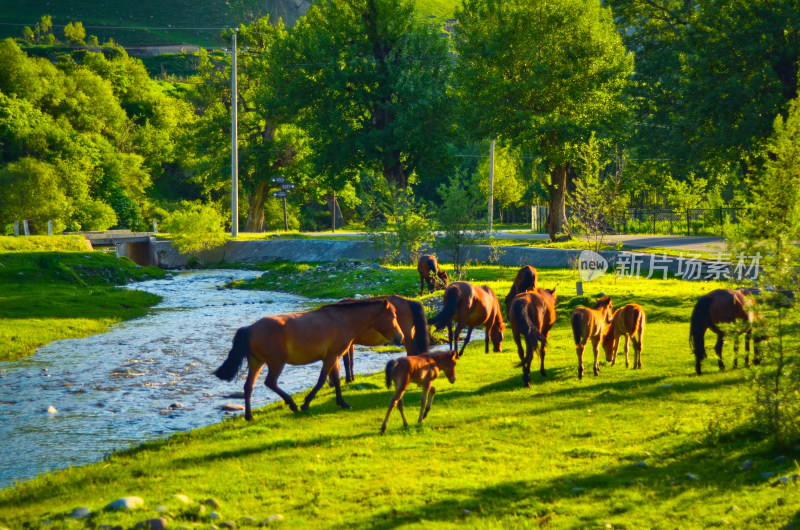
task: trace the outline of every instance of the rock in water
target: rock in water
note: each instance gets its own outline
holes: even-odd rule
[[[244,405],[239,404],[227,403],[226,404],[222,406],[222,410],[225,411],[240,411],[245,410],[245,409]]]
[[[50,405],[46,411],[48,413],[49,413],[53,414],[58,412],[58,411],[55,407],[51,405],[51,407]]]
[[[144,506],[144,502],[141,498],[133,496],[128,497],[124,497],[111,502],[104,508],[107,510],[126,510],[138,508]]]

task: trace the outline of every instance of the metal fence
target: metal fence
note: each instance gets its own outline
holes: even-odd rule
[[[719,208],[692,208],[684,210],[670,209],[630,208],[619,218],[607,220],[607,232],[621,234],[659,234],[682,235],[703,235],[724,236],[729,229],[738,230],[742,216],[746,213],[746,209],[721,207]],[[531,211],[531,231],[543,233],[549,210],[548,206],[532,206]],[[568,208],[566,217],[570,219],[571,213]]]

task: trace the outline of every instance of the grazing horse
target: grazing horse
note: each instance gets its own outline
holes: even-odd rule
[[[478,326],[485,326],[485,352],[489,353],[489,341],[492,340],[494,352],[500,352],[505,327],[498,300],[491,288],[487,286],[475,286],[467,282],[454,282],[445,290],[443,309],[428,322],[438,329],[448,326],[448,338],[451,349],[458,350],[458,341],[462,330],[467,326],[467,334],[458,357],[462,355],[470,339],[473,329]],[[455,319],[457,323],[454,335],[452,329],[452,323]]]
[[[586,344],[591,338],[594,356],[594,376],[599,375],[598,361],[599,343],[606,324],[610,323],[613,311],[610,297],[604,297],[597,301],[593,308],[579,307],[574,310],[571,316],[571,320],[578,359],[578,377],[582,380],[583,372],[583,355]]]
[[[634,369],[642,369],[641,358],[643,342],[643,335],[646,322],[645,310],[637,304],[628,304],[617,310],[612,317],[612,322],[607,328],[602,340],[603,348],[605,352],[606,360],[610,362],[612,366],[615,364],[620,338],[624,336],[625,340],[625,366],[629,368],[629,340],[633,342],[634,350]]]
[[[395,308],[398,324],[404,336],[404,344],[408,355],[417,355],[428,351],[430,347],[430,337],[428,331],[428,326],[424,308],[421,303],[395,295],[373,298],[388,300]],[[370,330],[355,338],[354,344],[368,346],[379,346],[386,343],[385,337],[375,330]],[[351,345],[342,358],[345,369],[345,381],[349,383],[354,381],[353,363],[354,353],[354,345]],[[353,301],[353,299],[343,299],[340,303]]]
[[[751,331],[751,325],[755,318],[754,307],[755,303],[746,290],[717,289],[699,298],[692,312],[690,324],[690,341],[696,360],[696,373],[701,376],[701,362],[706,356],[704,338],[706,330],[710,329],[717,334],[717,340],[714,348],[718,359],[719,370],[725,370],[725,365],[722,359],[722,351],[725,333],[717,324],[730,324],[740,320],[746,329],[735,332],[734,353],[734,368],[738,363],[738,338],[741,333],[745,332],[745,365],[749,367],[749,362]],[[754,363],[759,365],[760,359],[757,344],[760,339],[755,339],[754,344]]]
[[[509,294],[505,297],[506,315],[509,320],[510,318],[510,307],[513,300],[517,295],[536,288],[538,277],[536,269],[529,265],[527,265],[520,268],[511,287]]]
[[[534,351],[537,349],[537,343],[541,345],[539,353],[540,361],[540,373],[542,377],[546,377],[544,366],[545,351],[548,335],[556,320],[556,314],[555,305],[556,301],[555,290],[537,288],[517,295],[510,304],[509,318],[523,372],[523,382],[526,387],[530,387],[530,369]],[[526,343],[526,350],[524,356],[521,339],[524,335]]]
[[[392,382],[394,382],[396,390],[392,398],[384,421],[381,430],[381,435],[385,432],[390,415],[395,406],[399,409],[405,428],[409,426],[404,414],[402,398],[409,384],[413,382],[422,387],[422,396],[420,413],[418,422],[421,423],[427,415],[431,408],[435,394],[435,389],[432,384],[442,370],[451,384],[456,380],[455,368],[457,359],[457,351],[418,355],[403,357],[388,362],[385,369],[387,389],[391,389]]]
[[[252,420],[251,397],[255,381],[265,363],[269,367],[265,385],[279,395],[295,413],[298,409],[291,396],[278,387],[278,377],[286,364],[303,365],[322,360],[322,369],[316,385],[306,397],[301,410],[306,410],[330,373],[335,387],[337,404],[344,408],[351,408],[342,398],[337,363],[339,358],[352,344],[355,338],[373,330],[382,335],[386,341],[393,340],[399,345],[403,339],[403,334],[397,322],[395,309],[389,301],[380,299],[327,305],[312,311],[276,315],[265,317],[246,327],[241,328],[236,332],[231,349],[226,360],[213,374],[222,379],[230,382],[237,374],[243,362],[247,358],[249,373],[244,386],[245,398],[245,419]]]
[[[420,277],[420,296],[424,291],[424,284],[427,284],[430,294],[439,286],[446,289],[449,283],[449,278],[446,272],[439,267],[436,257],[432,255],[426,254],[419,257],[417,269]]]

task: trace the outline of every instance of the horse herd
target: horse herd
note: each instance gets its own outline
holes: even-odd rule
[[[339,359],[343,359],[346,382],[353,381],[353,345],[379,346],[388,342],[405,346],[408,356],[387,362],[385,372],[387,389],[394,383],[396,389],[381,429],[384,434],[392,410],[397,407],[407,428],[402,398],[410,382],[422,388],[422,400],[418,422],[422,422],[431,408],[435,392],[432,383],[442,371],[451,383],[455,382],[455,366],[465,349],[475,327],[484,326],[486,354],[491,341],[494,352],[500,352],[506,327],[498,298],[491,288],[462,281],[451,282],[432,255],[423,255],[418,262],[421,295],[426,284],[430,293],[444,287],[443,308],[428,321],[422,303],[394,295],[359,300],[347,299],[309,311],[268,316],[237,330],[228,357],[213,375],[231,382],[247,359],[248,375],[244,386],[245,418],[252,421],[251,398],[255,382],[263,367],[267,366],[266,386],[280,396],[293,412],[299,410],[292,397],[278,387],[278,378],[286,364],[303,365],[322,360],[322,368],[316,384],[307,395],[300,409],[305,411],[327,379],[334,388],[337,404],[343,408],[350,408],[341,395]],[[634,345],[633,369],[642,369],[642,350],[646,316],[641,305],[629,304],[613,311],[611,297],[603,296],[591,307],[578,307],[572,312],[570,320],[578,359],[578,377],[583,378],[583,356],[586,345],[591,341],[594,358],[594,375],[599,375],[598,358],[601,343],[608,363],[615,364],[620,340],[625,339],[625,365],[629,367],[629,340]],[[546,377],[544,365],[548,335],[556,320],[556,289],[539,288],[537,270],[525,265],[518,272],[505,301],[505,308],[516,345],[525,387],[531,384],[530,369],[534,352],[538,352],[541,376]],[[743,322],[739,332],[746,333],[746,363],[749,367],[750,326],[755,316],[748,290],[718,289],[698,299],[691,317],[690,340],[696,359],[696,373],[701,375],[701,361],[705,358],[704,335],[709,328],[719,336],[715,347],[720,369],[725,369],[721,356],[725,323]],[[429,325],[439,329],[447,327],[450,351],[430,354]],[[460,352],[457,345],[464,327],[467,331]],[[733,349],[738,354],[738,340]]]

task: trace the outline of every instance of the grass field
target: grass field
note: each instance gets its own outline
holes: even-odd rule
[[[396,410],[384,437],[378,434],[391,395],[380,376],[359,377],[342,391],[352,410],[339,410],[331,389],[324,387],[307,413],[293,414],[280,403],[257,410],[251,424],[238,417],[213,426],[122,451],[97,464],[42,476],[0,492],[0,527],[80,528],[87,525],[65,517],[77,506],[87,506],[94,512],[89,524],[130,526],[160,514],[154,508],[164,505],[177,524],[210,528],[209,509],[199,515],[197,503],[186,506],[172,497],[183,493],[196,501],[212,497],[221,503],[222,520],[237,522],[247,516],[258,522],[280,513],[284,528],[697,528],[728,525],[743,528],[776,528],[800,525],[798,482],[780,483],[777,479],[799,473],[800,448],[774,450],[751,420],[752,399],[746,368],[721,372],[708,360],[705,376],[695,377],[688,342],[688,318],[695,297],[720,285],[669,280],[616,280],[608,275],[587,285],[588,297],[575,297],[573,271],[539,270],[544,287],[559,286],[558,321],[550,337],[546,361],[547,379],[534,375],[532,388],[523,388],[513,341],[508,333],[502,353],[483,354],[483,342],[472,343],[459,363],[456,384],[438,381],[436,402],[424,424],[404,429]],[[648,312],[642,371],[601,363],[600,377],[589,375],[579,382],[568,316],[572,308],[602,292],[612,295],[617,306],[634,300]],[[492,286],[503,297],[516,269],[486,266],[469,268],[469,279]],[[388,275],[384,290],[411,293],[419,287],[411,267],[401,267]],[[292,289],[312,293],[320,288],[307,267],[283,264],[274,266],[269,274],[307,274],[306,282],[293,284]],[[144,509],[125,513],[101,511],[108,502],[128,494],[143,497]],[[324,272],[331,297],[348,294],[346,272]],[[406,394],[407,413],[413,423],[421,394],[415,388]],[[740,470],[747,459],[754,463],[751,470]],[[261,378],[255,392],[266,392]],[[725,357],[731,359],[731,346],[726,344]],[[308,385],[317,377],[312,366]]]
[[[84,239],[69,236],[0,237],[0,361],[15,359],[34,353],[35,349],[54,340],[81,337],[105,331],[110,324],[144,315],[149,308],[159,301],[158,297],[142,292],[116,288],[130,280],[164,276],[160,269],[138,267],[130,260],[117,258],[112,254],[88,250]]]

